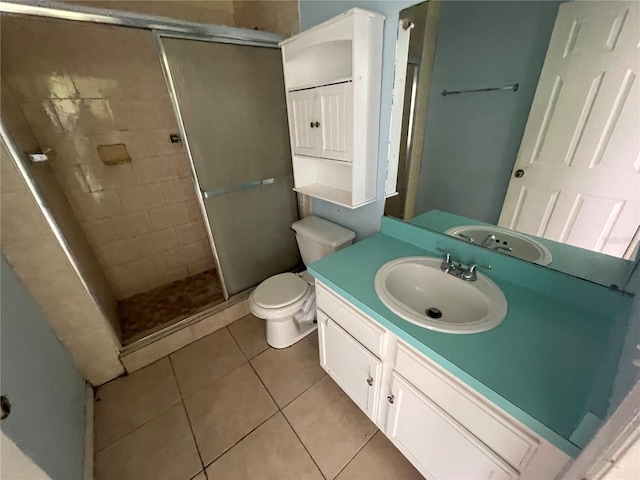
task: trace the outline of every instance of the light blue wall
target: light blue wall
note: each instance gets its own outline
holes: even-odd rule
[[[12,403],[12,411],[9,417],[1,422],[2,431],[27,455],[42,469],[54,479],[81,480],[83,472],[85,420],[85,382],[64,348],[46,322],[38,306],[2,256],[0,265],[1,275],[1,328],[0,333],[1,381],[0,386],[3,395],[7,395]]]
[[[378,160],[377,202],[352,210],[316,199],[312,199],[312,213],[342,225],[355,231],[359,240],[380,231],[380,224],[384,209],[384,189],[386,177],[386,167],[390,126],[391,98],[393,84],[395,53],[395,47],[397,35],[397,23],[400,11],[419,2],[403,0],[391,1],[368,1],[346,0],[327,1],[315,0],[299,0],[299,6],[300,24],[301,30],[308,29],[352,8],[356,7],[379,13],[385,16],[383,45],[380,123],[379,135]]]
[[[445,1],[442,5],[425,138],[425,145],[415,214],[437,209],[493,224],[497,222],[544,60],[560,2],[552,1]],[[519,82],[521,88],[516,92],[504,91],[442,96],[442,90],[458,90],[507,85]]]

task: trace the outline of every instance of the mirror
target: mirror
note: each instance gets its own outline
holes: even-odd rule
[[[401,11],[399,19],[412,22],[406,63],[396,65],[396,78],[407,78],[403,85],[395,84],[394,98],[404,98],[401,125],[392,123],[391,130],[399,129],[398,162],[396,192],[386,200],[385,214],[508,255],[607,286],[623,289],[636,265],[640,229],[640,100],[637,8],[622,2],[523,1],[513,2],[488,1],[424,2]],[[534,250],[547,250],[548,256],[535,254]]]

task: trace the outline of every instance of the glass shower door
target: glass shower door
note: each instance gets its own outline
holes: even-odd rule
[[[212,235],[218,265],[228,295],[233,295],[253,286],[270,276],[292,268],[301,261],[290,226],[297,218],[297,204],[293,190],[292,165],[289,144],[283,76],[280,49],[161,36],[159,40],[165,71],[182,123],[184,141],[192,161]]]

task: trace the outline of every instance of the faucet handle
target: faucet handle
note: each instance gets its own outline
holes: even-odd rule
[[[492,268],[490,265],[482,264],[472,264],[461,274],[461,278],[468,281],[475,281],[477,278],[476,270],[479,268],[490,270]]]
[[[446,263],[450,263],[451,261],[451,253],[439,247],[436,247],[436,250],[444,254],[445,257],[444,260]]]

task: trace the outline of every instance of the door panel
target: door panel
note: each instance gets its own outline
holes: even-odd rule
[[[352,131],[353,125],[353,82],[348,82],[319,88],[321,125],[320,130],[322,135],[319,155],[324,158],[346,161],[351,161],[353,157],[352,152],[353,135]]]
[[[295,91],[289,93],[290,110],[292,119],[290,128],[293,152],[300,155],[318,156],[319,128],[315,128],[315,121],[319,120],[316,114],[316,93],[314,88],[307,90]]]
[[[279,49],[175,38],[161,38],[164,54],[164,66],[173,94],[177,101],[188,148],[201,191],[207,193],[204,203],[223,280],[230,296],[257,284],[270,276],[294,267],[299,261],[298,250],[289,226],[297,219],[297,208],[292,186],[292,165],[289,144],[281,57]]]
[[[350,397],[369,417],[373,419],[382,371],[381,361],[377,358],[332,320],[323,313],[319,311],[321,360],[322,366]]]
[[[640,85],[637,78],[640,60],[640,22],[637,2],[569,2],[561,5],[514,169],[525,175],[512,176],[498,225],[619,257],[625,254],[640,222]]]
[[[460,425],[443,410],[394,371],[392,375],[391,390],[393,401],[389,409],[385,433],[400,450],[426,478],[434,480],[501,479],[514,479],[518,477],[518,473]]]

